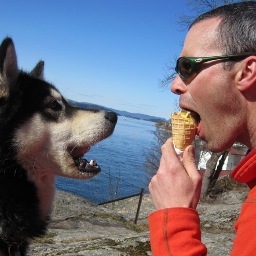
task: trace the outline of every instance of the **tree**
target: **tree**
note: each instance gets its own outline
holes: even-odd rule
[[[190,12],[191,13],[195,14],[193,15],[182,15],[179,20],[178,23],[182,29],[187,29],[191,23],[192,19],[193,21],[195,17],[202,13],[206,12],[219,6],[228,4],[236,2],[240,2],[239,1],[227,0],[188,0],[187,3],[188,8],[189,6]]]
[[[160,122],[156,123],[156,130],[154,133],[155,141],[151,149],[145,153],[145,157],[146,161],[144,163],[145,172],[151,177],[156,173],[158,169],[161,156],[161,147],[164,143],[171,135],[171,131],[169,122]]]
[[[203,180],[201,194],[201,198],[206,198],[209,193],[216,183],[217,180],[223,168],[224,163],[226,158],[227,157],[229,152],[227,151],[223,151],[225,152],[216,153],[212,153],[210,158],[207,162],[206,164],[206,168]]]

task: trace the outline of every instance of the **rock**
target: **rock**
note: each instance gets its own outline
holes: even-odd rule
[[[30,253],[31,256],[53,256],[57,255],[74,256],[92,256],[96,255],[111,256],[150,256],[149,232],[147,225],[147,217],[154,209],[149,195],[144,195],[138,221],[136,225],[133,223],[136,214],[139,197],[136,197],[101,206],[94,205],[82,198],[65,192],[57,191],[54,206],[52,218],[47,235],[34,241],[31,246]],[[234,232],[233,225],[238,216],[241,204],[245,197],[248,191],[243,188],[236,187],[235,189],[227,191],[217,195],[214,199],[207,202],[200,202],[198,209],[201,218],[202,234],[202,240],[206,245],[208,249],[208,256],[228,255],[231,249],[234,236]]]
[[[48,232],[45,237],[33,241],[30,250],[30,255],[43,256],[48,256],[63,255],[68,256],[83,255],[87,256],[100,255],[108,256],[129,255],[151,255],[148,237],[149,233],[147,229],[147,225],[142,223],[137,225],[130,221],[125,219],[122,215],[116,213],[107,207],[94,205],[83,199],[69,193],[57,191],[52,217]]]

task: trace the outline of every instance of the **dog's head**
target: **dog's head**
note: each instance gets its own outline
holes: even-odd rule
[[[0,48],[0,140],[1,154],[5,154],[6,158],[13,155],[21,166],[27,171],[29,177],[34,177],[38,175],[59,175],[68,177],[84,179],[92,177],[97,174],[100,170],[99,166],[93,162],[89,162],[81,157],[95,144],[111,135],[115,127],[117,120],[117,115],[113,112],[101,110],[84,109],[78,108],[69,104],[55,87],[43,80],[43,62],[39,62],[31,73],[19,72],[17,64],[17,60],[13,43],[11,39],[7,38],[3,42]]]

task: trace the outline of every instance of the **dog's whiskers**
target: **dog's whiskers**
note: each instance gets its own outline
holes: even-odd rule
[[[74,153],[73,152],[77,147],[78,146],[74,146],[70,151],[70,153]]]

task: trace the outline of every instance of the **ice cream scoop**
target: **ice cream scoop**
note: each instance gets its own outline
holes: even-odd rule
[[[182,110],[178,112],[174,112],[171,117],[172,131],[173,142],[175,147],[181,151],[184,151],[186,147],[190,145],[193,141],[195,139],[197,126],[197,122],[190,112]]]

